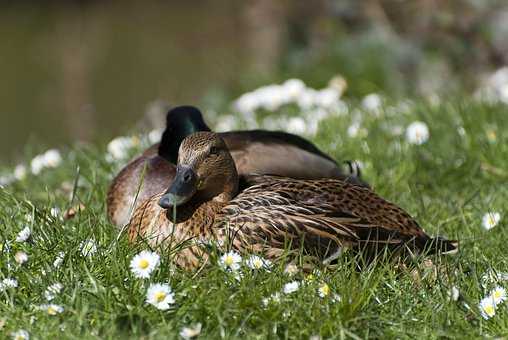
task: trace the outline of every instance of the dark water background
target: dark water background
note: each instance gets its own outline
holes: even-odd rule
[[[250,1],[221,0],[173,1],[41,1],[0,1],[0,163],[16,161],[26,148],[42,149],[71,144],[77,141],[105,141],[128,131],[152,127],[160,118],[146,125],[145,113],[152,102],[162,100],[173,105],[188,103],[221,112],[228,109],[228,102],[243,92],[268,83],[299,77],[312,86],[321,87],[338,72],[348,80],[348,96],[354,99],[374,91],[393,96],[423,95],[473,89],[482,75],[508,63],[508,5],[505,0],[484,2],[468,0],[445,2],[421,0],[409,1],[376,0]]]

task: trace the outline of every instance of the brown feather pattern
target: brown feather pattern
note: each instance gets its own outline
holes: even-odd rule
[[[241,252],[251,252],[260,253],[273,260],[287,253],[288,248],[296,253],[303,249],[306,254],[323,260],[337,252],[344,247],[351,248],[367,246],[392,245],[400,245],[417,240],[413,245],[422,248],[432,240],[404,210],[380,197],[369,189],[360,187],[338,180],[329,179],[317,180],[299,180],[280,177],[258,175],[248,179],[257,184],[246,189],[226,204],[218,204],[211,201],[199,204],[179,207],[179,211],[192,211],[191,215],[186,219],[177,223],[174,229],[174,242],[181,243],[189,239],[196,240],[219,241],[223,243],[230,243],[233,248]],[[130,228],[130,238],[133,242],[138,236],[157,235],[164,235],[151,238],[151,246],[169,245],[168,232],[174,228],[168,212],[157,205],[159,194],[145,203],[144,208],[137,209]],[[199,245],[193,244],[183,250],[177,258],[177,263],[186,268],[194,268],[206,258],[206,254]],[[147,223],[146,218],[156,218],[155,223]],[[135,227],[140,225],[145,226],[139,230]]]

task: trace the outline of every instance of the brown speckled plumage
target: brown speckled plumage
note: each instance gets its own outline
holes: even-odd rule
[[[195,199],[177,207],[177,224],[171,222],[171,211],[158,206],[160,195],[154,197],[137,209],[130,224],[129,238],[132,242],[140,238],[147,240],[153,246],[174,246],[174,240],[181,242],[187,240],[226,243],[242,253],[260,253],[271,259],[276,259],[288,250],[301,251],[320,260],[326,260],[338,253],[343,247],[360,249],[378,247],[386,245],[393,248],[407,247],[414,251],[419,251],[433,245],[431,251],[451,251],[456,247],[449,241],[433,239],[426,235],[413,218],[401,208],[385,200],[369,189],[335,179],[301,180],[275,176],[253,175],[246,178],[251,186],[239,193],[229,193],[237,196],[226,202],[213,198],[206,201]],[[180,158],[188,164],[199,158],[193,165],[197,172],[203,172],[203,167],[208,167],[205,143],[214,143],[220,136],[212,133],[197,133],[184,140],[180,150]],[[181,254],[177,262],[184,267],[195,267],[204,255],[199,245],[192,245]],[[221,164],[214,160],[217,170],[207,168],[204,173],[228,173],[225,169],[234,165],[225,153]],[[168,236],[172,232],[174,237],[172,242]],[[233,172],[231,180],[238,181]],[[194,197],[204,196],[198,191]]]

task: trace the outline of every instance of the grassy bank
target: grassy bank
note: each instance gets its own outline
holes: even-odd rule
[[[0,189],[0,222],[1,226],[0,279],[11,278],[17,280],[17,287],[4,287],[0,294],[0,332],[7,335],[19,329],[26,329],[33,338],[116,338],[127,335],[137,338],[177,338],[182,328],[200,323],[202,338],[263,338],[285,337],[308,338],[312,336],[343,338],[485,337],[508,334],[508,304],[499,303],[495,315],[486,320],[481,314],[478,304],[495,286],[508,287],[502,273],[508,272],[507,242],[508,160],[508,118],[506,106],[474,102],[466,99],[438,103],[411,101],[383,104],[374,108],[350,102],[346,112],[325,116],[310,139],[338,160],[351,159],[360,161],[364,177],[377,192],[410,212],[430,234],[438,234],[461,241],[461,251],[455,256],[416,260],[405,269],[381,262],[362,271],[354,270],[353,255],[346,254],[332,271],[322,267],[312,278],[298,272],[292,276],[285,272],[283,265],[274,264],[270,271],[253,271],[242,265],[240,279],[226,272],[217,264],[210,265],[195,273],[182,272],[162,253],[160,265],[147,280],[135,278],[128,268],[131,258],[145,248],[131,246],[105,218],[105,195],[109,182],[124,161],[107,159],[105,146],[78,146],[61,152],[62,161],[48,164],[36,175],[29,173]],[[175,302],[170,310],[162,311],[145,302],[148,285],[155,282],[170,283]],[[407,128],[414,121],[426,122],[429,129],[429,138],[421,144],[408,143]],[[64,311],[48,313],[46,289],[54,283],[61,283],[63,287],[50,302],[62,306]],[[482,217],[488,212],[500,212],[501,220],[494,228],[487,230],[482,226]],[[284,295],[284,284],[299,280],[299,290]],[[15,240],[26,226],[32,233],[26,241]],[[64,213],[80,204],[82,208],[71,218]],[[142,142],[128,151],[133,154],[142,150]],[[17,252],[27,253],[28,261],[24,262]],[[300,113],[293,108],[290,117],[299,117]],[[3,174],[9,174],[15,169],[4,167]],[[322,292],[325,282],[329,287],[328,295]],[[25,158],[28,165],[32,157],[28,150]],[[279,292],[280,298],[263,300]]]

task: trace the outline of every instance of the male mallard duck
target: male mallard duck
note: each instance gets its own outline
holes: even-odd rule
[[[132,212],[135,207],[148,198],[165,190],[174,176],[179,147],[184,138],[194,132],[201,131],[211,131],[205,123],[199,110],[190,106],[181,106],[168,111],[166,122],[166,127],[160,143],[152,146],[122,169],[113,181],[109,189],[107,197],[107,210],[110,220],[116,225],[120,227],[128,223]],[[279,175],[303,179],[318,178],[338,178],[345,179],[364,185],[357,177],[344,174],[335,161],[308,141],[298,136],[286,133],[260,130],[251,130],[220,133],[230,151],[240,176],[251,173]]]
[[[374,249],[386,244],[389,248],[407,248],[416,252],[424,250],[450,252],[457,247],[450,241],[429,237],[411,216],[398,206],[385,200],[369,189],[336,179],[300,179],[263,175],[245,176],[251,187],[239,192],[239,176],[226,143],[219,134],[208,132],[199,132],[186,137],[180,147],[179,156],[174,180],[165,193],[154,196],[137,208],[129,225],[129,240],[134,243],[139,237],[153,246],[173,246],[191,241],[190,245],[177,253],[176,262],[186,268],[196,267],[207,255],[196,241],[225,244],[242,253],[258,253],[273,261],[290,251],[297,253],[303,250],[305,254],[326,262],[337,256],[343,247]]]

